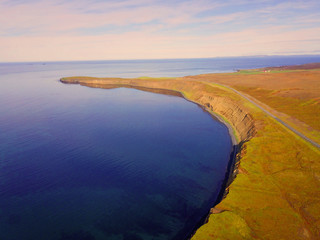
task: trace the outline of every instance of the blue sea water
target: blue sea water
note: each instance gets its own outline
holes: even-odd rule
[[[155,76],[180,76],[211,72],[223,72],[241,68],[252,68],[277,65],[300,64],[320,61],[320,56],[302,56],[298,57],[271,57],[159,60],[77,62],[26,63],[0,63],[0,240],[66,239],[88,240],[113,239],[183,239],[191,228],[207,213],[216,199],[225,175],[232,145],[227,128],[196,105],[178,97],[157,94],[122,88],[109,90],[88,88],[76,85],[65,85],[58,81],[61,77],[78,75],[122,77]]]
[[[79,76],[87,75],[97,77],[139,77],[143,76],[156,77],[177,77],[207,73],[231,72],[240,69],[248,69],[274,66],[293,65],[310,63],[315,62],[320,62],[320,55],[303,55],[301,56],[273,56],[251,57],[231,57],[192,59],[171,59],[149,60],[120,60],[98,61],[61,62],[40,62],[18,63],[0,63],[0,71],[1,75],[11,73],[34,72],[51,72],[60,77],[71,76]]]

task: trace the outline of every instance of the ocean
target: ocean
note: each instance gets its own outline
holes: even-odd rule
[[[232,72],[241,69],[249,69],[273,66],[293,65],[310,63],[315,62],[320,62],[320,55],[309,55],[305,56],[273,56],[251,57],[231,57],[192,59],[171,59],[149,60],[119,60],[97,61],[50,62],[9,63],[0,63],[0,75],[15,73],[40,72],[51,72],[55,74],[59,77],[74,76],[84,76],[82,75],[97,77],[140,77],[144,76],[153,77],[178,77],[208,73]]]
[[[198,59],[109,61],[13,63],[0,63],[0,240],[30,239],[63,240],[94,240],[111,239],[136,240],[184,239],[207,213],[216,200],[224,179],[232,147],[231,140],[226,127],[198,106],[182,98],[122,88],[109,90],[88,88],[83,86],[62,84],[58,79],[69,76],[124,77],[173,77],[215,72],[226,72],[250,68],[320,62],[320,56],[293,56],[289,57],[253,57]]]

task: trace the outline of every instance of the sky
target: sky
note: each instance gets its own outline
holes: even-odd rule
[[[320,54],[320,0],[184,0],[52,0],[0,0],[0,62],[90,60],[135,59],[188,58],[196,58],[265,55],[291,55]]]

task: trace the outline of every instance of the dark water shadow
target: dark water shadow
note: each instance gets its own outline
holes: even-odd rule
[[[238,144],[233,146],[230,156],[226,173],[225,174],[225,178],[221,186],[217,197],[215,192],[210,199],[203,204],[201,208],[199,208],[199,212],[203,209],[210,209],[214,207],[222,201],[227,195],[229,191],[229,187],[233,181],[236,177],[238,170],[237,171],[240,161],[240,156],[238,155],[245,141],[242,141]],[[172,240],[179,240],[184,239],[189,240],[201,226],[208,222],[208,219],[210,215],[210,210],[206,212],[203,212],[205,210],[202,210],[202,217],[201,219],[197,219],[190,217],[183,228]],[[195,221],[197,224],[195,225]]]

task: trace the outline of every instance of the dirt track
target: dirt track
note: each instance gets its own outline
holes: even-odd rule
[[[218,84],[231,90],[235,92],[250,102],[263,111],[277,121],[290,130],[302,138],[310,143],[314,146],[320,149],[320,145],[304,135],[300,132],[293,128],[271,113],[264,108],[260,105],[255,102],[252,97],[250,98],[244,94],[232,88],[225,85],[219,84]]]

